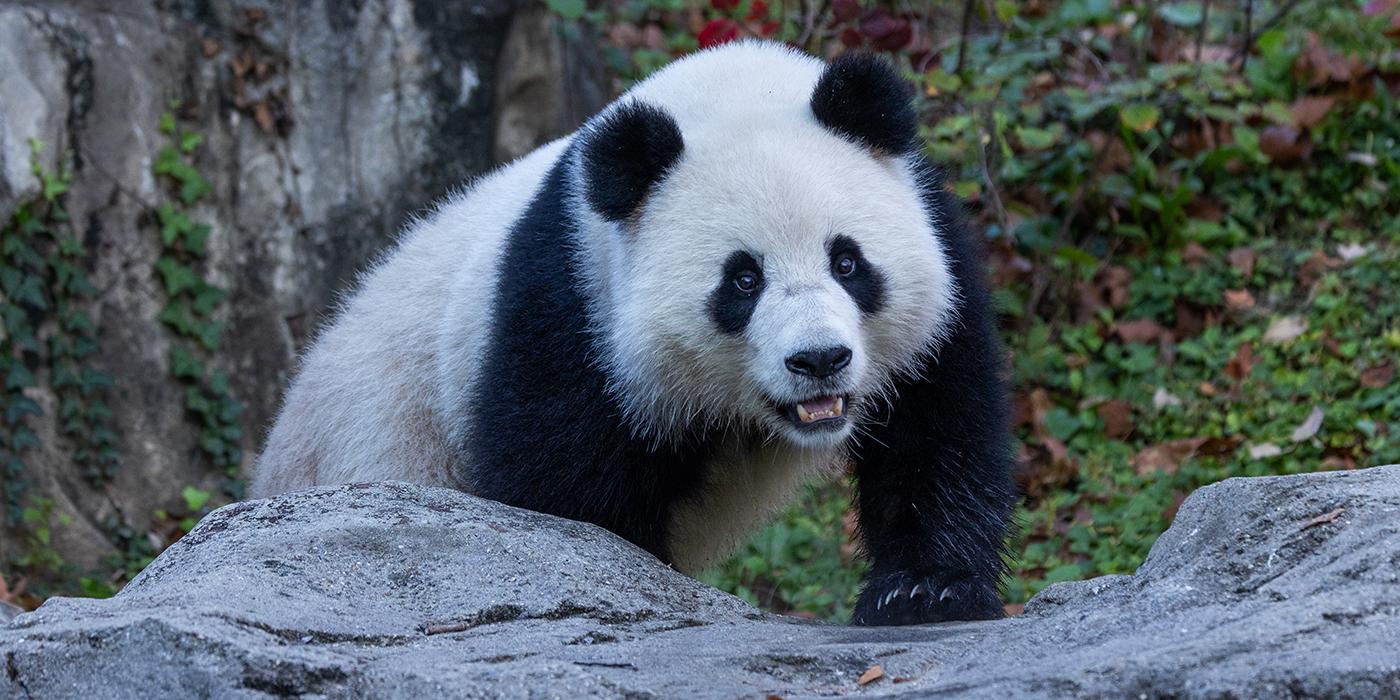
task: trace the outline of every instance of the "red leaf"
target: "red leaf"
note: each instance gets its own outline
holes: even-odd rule
[[[861,15],[862,9],[857,0],[833,0],[832,7],[832,12],[833,20],[837,23],[844,23],[852,21]]]
[[[746,17],[747,21],[768,20],[770,14],[769,7],[764,0],[753,0],[750,10]],[[721,1],[727,2],[731,0],[711,0],[712,2]]]
[[[712,8],[718,11],[727,13],[737,9],[741,2],[741,0],[710,0],[710,4]]]
[[[1255,358],[1251,343],[1245,342],[1240,345],[1235,354],[1226,366],[1226,374],[1237,382],[1242,381],[1249,376],[1257,362]]]
[[[739,24],[731,19],[723,18],[708,21],[701,30],[698,36],[698,40],[700,48],[707,48],[720,45],[739,38]]]
[[[849,27],[841,31],[840,38],[843,45],[849,48],[856,48],[861,46],[864,41],[858,29]]]

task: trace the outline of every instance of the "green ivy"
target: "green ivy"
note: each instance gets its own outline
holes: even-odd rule
[[[0,343],[0,373],[4,378],[4,432],[0,439],[0,471],[4,476],[3,499],[6,525],[14,526],[26,524],[24,452],[41,444],[26,420],[43,414],[42,409],[25,391],[37,387],[35,370],[47,363],[50,386],[58,400],[57,424],[60,432],[71,441],[73,462],[92,486],[98,487],[113,477],[120,463],[110,409],[102,398],[112,379],[89,363],[97,347],[95,326],[82,304],[96,293],[85,272],[85,249],[71,232],[62,200],[70,187],[71,172],[48,173],[39,162],[40,143],[31,142],[32,172],[42,187],[38,198],[20,205],[0,235],[0,321],[3,325],[3,339]]]
[[[216,317],[217,308],[227,295],[225,290],[209,282],[200,271],[212,227],[192,219],[191,209],[212,192],[212,188],[193,165],[193,159],[203,140],[202,135],[181,126],[172,111],[161,116],[160,130],[170,141],[158,152],[153,172],[167,184],[170,198],[157,209],[162,252],[154,267],[166,293],[167,302],[157,318],[177,336],[169,355],[171,374],[185,386],[185,406],[199,433],[199,448],[226,477],[225,489],[232,498],[240,497],[241,423],[242,405],[233,397],[227,373],[209,365],[209,355],[220,347],[223,325]]]

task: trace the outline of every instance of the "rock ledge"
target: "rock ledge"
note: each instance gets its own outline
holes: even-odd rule
[[[1400,465],[1352,472],[1224,481],[1191,496],[1137,574],[1054,585],[1032,600],[1023,616],[1003,621],[876,629],[840,627],[772,616],[681,575],[599,528],[506,507],[456,492],[391,483],[330,488],[228,506],[213,513],[112,600],[56,599],[0,628],[0,697],[530,696],[797,696],[898,693],[987,697],[1400,697]],[[856,678],[877,663],[885,676],[862,687]]]

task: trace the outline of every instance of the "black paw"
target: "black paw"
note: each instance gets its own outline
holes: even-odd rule
[[[994,584],[971,576],[926,575],[921,577],[907,571],[870,577],[858,600],[853,617],[854,624],[875,626],[916,624],[960,620],[980,620],[1004,617],[1004,609]]]

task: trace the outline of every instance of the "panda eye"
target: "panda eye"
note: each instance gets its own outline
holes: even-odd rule
[[[758,287],[758,277],[752,272],[745,271],[735,276],[733,280],[735,287],[740,291],[744,293],[752,293]]]
[[[855,273],[857,266],[855,258],[848,254],[843,254],[836,259],[834,266],[834,270],[838,276],[844,277],[848,277]]]

